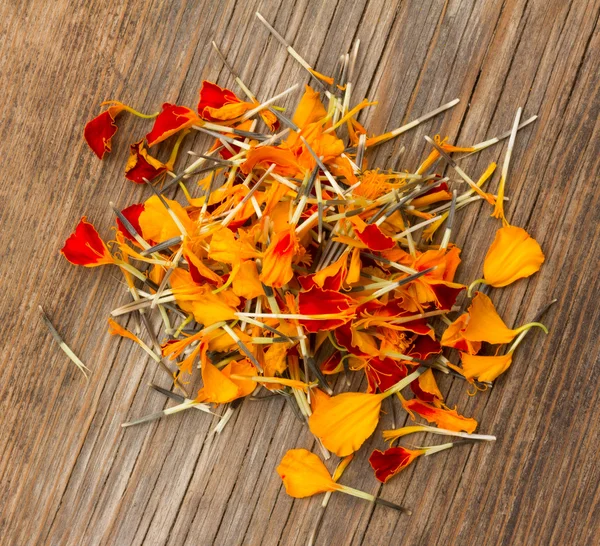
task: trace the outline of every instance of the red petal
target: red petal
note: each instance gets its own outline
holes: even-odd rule
[[[155,120],[152,130],[145,136],[149,147],[150,147],[166,139],[170,136],[185,128],[192,126],[198,121],[198,116],[189,108],[168,103],[162,104],[162,111]]]
[[[379,251],[388,250],[394,247],[395,241],[391,238],[383,233],[378,226],[374,224],[371,224],[366,226],[362,232],[355,228],[355,233],[358,239],[365,244],[370,250]]]
[[[407,316],[414,315],[414,312],[406,311],[403,307],[403,302],[400,298],[390,301],[381,309],[374,314],[377,316],[391,316],[401,318]],[[419,335],[427,335],[431,330],[425,319],[415,319],[415,320],[397,325],[402,327],[404,330],[412,332]]]
[[[385,483],[392,477],[408,466],[413,460],[421,454],[421,452],[409,450],[402,447],[392,447],[383,452],[378,450],[374,451],[369,458],[369,462],[375,472],[375,476],[380,482]]]
[[[131,155],[125,171],[125,178],[136,183],[144,184],[145,180],[152,181],[153,179],[167,171],[167,167],[163,165],[162,167],[156,167],[149,163],[141,153],[144,149],[143,140],[130,145]]]
[[[439,342],[426,335],[419,335],[411,347],[406,351],[408,355],[425,361],[431,354],[439,354],[442,348]]]
[[[328,314],[341,314],[340,318],[324,320],[304,320],[299,322],[310,332],[316,332],[326,330],[331,330],[340,326],[352,318],[352,313],[347,313],[354,303],[353,299],[345,295],[333,290],[324,290],[317,287],[313,287],[309,291],[301,292],[298,296],[298,301],[299,313],[307,315]]]
[[[368,392],[373,393],[377,388],[382,392],[386,390],[397,383],[407,375],[407,371],[406,366],[402,363],[389,358],[382,359],[376,358],[372,358],[365,367],[365,372],[368,382]]]
[[[420,386],[419,381],[411,381],[410,387],[412,391],[419,400],[429,403],[433,403],[438,398],[431,393],[424,391]]]
[[[84,137],[87,143],[100,160],[105,154],[111,151],[111,139],[117,131],[117,126],[114,122],[114,116],[113,118],[114,109],[109,109],[96,117],[87,123],[84,129]]]
[[[141,236],[142,231],[141,227],[139,223],[139,218],[141,214],[145,208],[145,204],[134,204],[122,210],[121,212],[125,217],[132,225]],[[134,238],[125,227],[119,218],[117,216],[117,226],[119,231],[127,238],[132,241],[136,240]],[[148,244],[152,244],[149,240]]]
[[[239,98],[230,90],[226,88],[223,88],[209,81],[206,80],[202,82],[199,94],[200,96],[197,110],[201,118],[207,121],[219,121],[206,112],[205,113],[205,108],[210,107],[218,109],[227,104],[235,102],[241,102]]]
[[[458,288],[447,286],[443,281],[439,283],[430,282],[429,286],[434,293],[438,302],[436,307],[441,310],[450,310],[454,304],[459,294],[465,287]]]
[[[107,263],[107,256],[110,258],[107,248],[94,227],[91,223],[86,222],[86,217],[83,217],[77,226],[74,233],[67,239],[61,252],[70,263],[77,265],[88,266],[103,263]]]
[[[424,196],[433,194],[439,192],[443,191],[448,192],[449,190],[448,183],[444,182],[439,185],[431,189],[422,195]]]

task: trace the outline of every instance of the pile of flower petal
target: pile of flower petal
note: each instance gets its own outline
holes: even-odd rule
[[[361,111],[375,104],[364,100],[353,106],[351,94],[356,49],[343,57],[332,79],[310,70],[314,82],[302,91],[297,85],[262,103],[235,77],[247,101],[209,81],[202,82],[197,109],[165,102],[159,114],[145,116],[114,100],[84,128],[86,141],[100,160],[110,151],[119,116],[125,113],[150,118],[148,134],[131,145],[124,178],[148,186],[148,199],[116,210],[116,230],[107,244],[84,217],[61,251],[72,264],[89,267],[112,265],[123,273],[131,300],[112,312],[109,333],[131,339],[168,373],[173,390],[156,388],[179,404],[125,425],[145,422],[194,407],[220,416],[219,433],[244,397],[282,396],[316,439],[320,457],[303,449],[290,449],[277,469],[289,494],[297,498],[336,490],[399,508],[391,503],[337,483],[351,457],[376,430],[384,398],[404,410],[416,424],[382,433],[391,444],[416,431],[463,438],[457,442],[419,448],[395,447],[374,451],[369,460],[376,478],[384,483],[416,459],[472,440],[494,440],[493,436],[475,434],[477,419],[445,404],[434,374],[451,374],[462,379],[471,393],[484,390],[510,367],[518,343],[538,321],[510,329],[495,310],[489,287],[501,288],[537,272],[545,258],[539,245],[526,231],[507,222],[503,205],[510,155],[518,130],[535,118],[520,124],[520,109],[511,131],[472,147],[455,147],[442,137],[427,139],[428,153],[416,171],[395,171],[367,164],[370,150],[459,102],[455,100],[398,129],[372,136],[356,119]],[[455,280],[462,250],[451,242],[453,220],[464,206],[475,203],[490,209],[489,229],[497,231],[477,280],[468,288]],[[497,194],[484,192],[483,185],[492,178],[496,164],[470,178],[456,160],[510,137]],[[207,149],[193,154],[190,165],[176,174],[174,166],[182,141],[196,130],[212,139]],[[320,458],[342,457],[338,470],[331,476]],[[298,97],[296,108],[287,112],[277,104],[293,92]],[[364,392],[350,392],[350,385],[364,385]],[[195,381],[200,390],[187,391]],[[364,374],[365,382],[351,379]],[[129,330],[116,321],[128,321]]]

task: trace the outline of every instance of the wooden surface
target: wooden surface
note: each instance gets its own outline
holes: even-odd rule
[[[465,446],[419,461],[381,489],[365,461],[373,448],[384,446],[379,433],[373,436],[345,473],[342,482],[413,508],[412,518],[340,494],[332,497],[317,544],[383,544],[599,544],[600,498],[599,346],[599,112],[600,34],[598,30],[599,0],[395,0],[166,2],[37,0],[0,4],[0,87],[3,93],[0,147],[3,180],[0,189],[0,307],[3,349],[0,370],[0,535],[2,544],[169,544],[305,544],[322,499],[291,500],[274,470],[287,448],[313,446],[310,436],[280,399],[263,402],[246,401],[219,438],[206,436],[214,421],[193,410],[150,425],[121,430],[121,422],[164,407],[164,398],[146,388],[151,379],[165,385],[163,376],[134,344],[107,336],[106,319],[110,309],[128,300],[117,271],[74,269],[57,252],[84,213],[109,237],[110,199],[123,206],[147,196],[147,191],[124,180],[122,173],[129,142],[146,132],[149,123],[124,117],[110,158],[100,163],[83,143],[82,128],[104,99],[116,98],[145,111],[155,111],[164,100],[194,106],[202,78],[235,85],[208,45],[214,36],[253,90],[265,99],[295,82],[308,83],[307,75],[263,29],[252,15],[258,8],[319,71],[330,73],[338,56],[360,37],[359,78],[354,98],[379,99],[379,107],[361,118],[373,132],[395,127],[458,96],[459,106],[370,155],[371,165],[415,168],[424,154],[423,135],[441,132],[459,143],[473,143],[509,130],[517,106],[524,106],[524,117],[539,113],[538,122],[518,134],[507,191],[509,219],[530,231],[541,242],[547,261],[538,275],[492,294],[508,325],[524,323],[553,296],[560,300],[546,318],[551,335],[531,334],[520,347],[513,366],[491,391],[468,397],[464,382],[443,378],[440,385],[448,402],[480,420],[480,431],[498,435],[495,445]],[[459,280],[475,279],[497,224],[479,203],[459,214],[458,244],[469,241]],[[36,314],[42,303],[70,345],[93,371],[89,386],[53,342]],[[503,158],[505,143],[464,161],[464,168],[476,178],[490,161]],[[184,149],[199,149],[204,141],[189,139]]]

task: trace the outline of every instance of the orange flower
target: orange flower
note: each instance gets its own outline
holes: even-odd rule
[[[336,483],[330,475],[327,469],[318,456],[304,449],[292,449],[287,452],[277,468],[277,472],[283,481],[287,494],[295,498],[303,498],[329,491],[338,491],[343,487]]]
[[[417,399],[406,400],[402,399],[402,405],[409,413],[412,419],[415,420],[413,412],[426,419],[429,423],[434,423],[440,427],[448,430],[457,431],[463,431],[471,433],[477,428],[477,421],[472,418],[467,418],[459,415],[455,409],[453,410],[443,408],[439,408],[427,403],[421,401]]]
[[[130,146],[130,155],[125,168],[125,178],[139,184],[144,184],[146,180],[150,181],[164,173],[168,170],[167,165],[149,155],[144,145],[144,141],[140,140]]]
[[[293,271],[291,266],[293,258],[297,255],[300,246],[294,229],[291,228],[274,235],[269,246],[265,252],[262,263],[262,271],[260,275],[260,280],[268,286],[281,287],[289,282],[293,276]]]
[[[348,392],[334,396],[319,403],[309,420],[309,427],[312,433],[320,439],[325,447],[341,457],[348,455],[358,450],[367,438],[372,435],[378,423],[382,400],[387,397],[399,391],[419,376],[421,372],[417,370],[386,391],[376,394]]]
[[[64,246],[60,251],[70,263],[87,267],[94,267],[106,264],[111,264],[115,263],[107,247],[92,224],[87,222],[85,215],[76,227],[75,231],[66,241]]]
[[[369,462],[375,473],[377,480],[384,483],[404,469],[418,457],[426,453],[425,449],[410,450],[403,447],[392,447],[383,452],[379,450],[374,450],[369,459]]]
[[[514,226],[504,226],[497,231],[495,238],[486,255],[483,268],[484,277],[483,282],[495,287],[502,287],[510,284],[519,279],[530,276],[539,270],[545,258],[540,246],[524,229]]]

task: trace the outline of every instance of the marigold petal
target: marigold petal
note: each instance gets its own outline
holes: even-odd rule
[[[412,415],[412,412],[416,413],[431,423],[434,423],[441,428],[453,431],[464,431],[470,433],[474,432],[477,426],[477,421],[472,418],[467,418],[459,415],[455,409],[451,409],[439,408],[427,403],[421,401],[417,399],[402,400],[403,407]]]
[[[105,244],[92,224],[86,221],[85,215],[80,221],[72,235],[66,240],[61,252],[70,263],[87,267],[92,267],[114,263],[114,260]]]
[[[309,429],[322,441],[324,446],[341,457],[348,455],[358,450],[361,446],[374,432],[378,424],[381,405],[381,396],[374,394],[349,392],[337,395],[319,403],[309,420]]]
[[[486,255],[483,268],[485,282],[495,287],[503,287],[519,279],[530,276],[539,270],[545,259],[544,255],[538,242],[534,239],[522,228],[510,225],[500,228],[496,233],[495,238]]]
[[[287,494],[295,498],[303,498],[325,492],[338,490],[339,488],[333,480],[324,464],[316,455],[304,449],[292,449],[287,452],[277,468],[277,472],[283,481]]]
[[[160,142],[161,142],[179,131],[190,127],[198,123],[199,119],[195,112],[189,108],[168,103],[162,104],[162,110],[155,120],[153,127],[146,137],[149,148]]]
[[[168,170],[167,166],[153,157],[149,155],[144,145],[144,141],[140,140],[130,146],[130,154],[125,169],[125,178],[135,183],[144,184],[146,180],[151,181]]]
[[[418,457],[426,452],[423,450],[411,450],[401,447],[392,447],[383,452],[379,450],[374,450],[369,459],[369,462],[375,473],[377,480],[384,483],[404,469]]]

